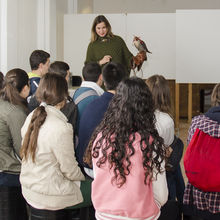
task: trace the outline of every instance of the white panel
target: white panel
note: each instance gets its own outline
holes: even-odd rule
[[[46,38],[46,32],[45,28],[46,24],[46,14],[44,14],[49,12],[46,12],[45,0],[37,0],[37,48],[45,50],[46,46],[46,42],[45,44]]]
[[[0,0],[0,34],[0,49],[0,71],[2,71],[5,75],[7,71],[7,0]]]
[[[84,62],[86,58],[86,53],[88,45],[90,41],[91,35],[91,29],[94,18],[98,15],[95,14],[79,14],[75,15],[65,15],[64,18],[64,60],[70,65],[71,71],[74,75],[81,75],[82,69],[84,65]],[[126,34],[126,18],[125,14],[108,14],[106,16],[110,23],[111,24],[113,33],[120,36],[125,39]]]
[[[176,60],[177,82],[184,83],[215,83],[220,82],[220,17],[220,10],[179,10],[176,14],[176,44],[177,56]]]
[[[138,51],[132,44],[134,34],[144,40],[148,48],[153,54],[148,54],[148,60],[144,63],[142,67],[143,73],[143,78],[147,78],[152,75],[157,74],[163,75],[166,79],[175,79],[176,69],[175,71],[176,66],[175,61],[176,63],[175,52],[176,48],[175,41],[175,13],[155,13],[151,14],[127,14],[127,43],[128,47],[133,54],[136,55]],[[142,76],[141,71],[136,75]]]
[[[19,67],[18,66],[18,23],[18,0],[7,0],[7,71],[13,68]]]
[[[31,52],[37,48],[37,9],[36,11],[37,5],[37,1],[35,0],[19,0],[18,9],[18,46],[17,44],[18,52],[18,67],[24,69],[29,73],[30,69],[29,59]]]

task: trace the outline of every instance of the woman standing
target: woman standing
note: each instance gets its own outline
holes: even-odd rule
[[[113,34],[111,30],[111,26],[109,22],[104,15],[98,15],[94,20],[91,31],[91,41],[89,45],[88,44],[86,59],[85,64],[91,62],[97,62],[102,66],[107,63],[111,61],[122,64],[125,68],[129,77],[130,72],[132,65],[132,61],[133,55],[128,49],[123,39],[119,36]]]
[[[27,116],[27,103],[26,98],[29,93],[29,81],[27,73],[21,69],[11,69],[6,75],[4,79],[3,88],[0,92],[0,208],[0,220],[11,220],[16,219],[23,220],[27,219],[26,206],[25,200],[23,198],[21,193],[21,189],[19,180],[19,176],[21,167],[21,163],[19,157],[19,153],[21,145],[21,128]]]
[[[91,164],[91,158],[94,172],[94,180],[92,184],[92,198],[93,204],[96,210],[96,217],[98,220],[109,219],[113,220],[118,219],[124,219],[131,220],[135,219],[146,220],[150,219],[155,220],[159,218],[161,206],[167,201],[167,188],[166,177],[164,167],[164,154],[163,140],[159,136],[156,130],[155,125],[154,106],[151,93],[143,80],[139,78],[132,77],[121,82],[118,87],[115,94],[101,123],[97,128],[92,137],[85,156],[85,161]]]

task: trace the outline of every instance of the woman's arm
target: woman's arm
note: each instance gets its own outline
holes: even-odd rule
[[[160,207],[164,205],[167,201],[168,197],[168,190],[166,178],[165,163],[165,161],[163,161],[161,165],[162,166],[162,170],[164,170],[164,172],[160,173],[159,172],[156,177],[156,171],[155,169],[153,172],[153,180],[152,184],[153,186],[153,190],[154,198],[157,203]]]
[[[120,38],[121,40],[121,45],[124,58],[124,64],[126,67],[129,73],[130,73],[131,68],[131,64],[133,55],[129,50],[126,44],[122,38]]]
[[[88,46],[86,55],[86,59],[84,63],[86,64],[92,62],[96,62],[99,60],[95,60],[95,56],[94,56],[92,43],[91,42]]]
[[[73,141],[73,132],[72,128],[70,124],[67,125],[69,125],[67,129],[60,128],[63,130],[55,137],[57,143],[55,143],[52,149],[54,154],[57,159],[57,160],[60,165],[60,169],[64,176],[69,179],[77,181],[78,180],[85,180],[84,176],[81,171],[76,160],[75,155]]]
[[[18,157],[20,157],[20,151],[22,139],[21,134],[21,129],[24,123],[27,116],[24,111],[15,107],[14,107],[10,113],[8,115],[7,120],[7,124],[9,128],[11,135],[13,143],[14,150]]]

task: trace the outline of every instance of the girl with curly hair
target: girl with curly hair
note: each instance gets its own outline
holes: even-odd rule
[[[163,143],[163,139],[159,136],[155,126],[154,104],[150,90],[143,80],[139,78],[133,77],[125,80],[120,83],[105,115],[103,120],[97,128],[92,137],[87,150],[84,160],[93,165],[94,175],[94,180],[92,186],[92,198],[93,204],[96,210],[96,217],[98,220],[109,219],[147,220],[149,219],[154,220],[158,219],[160,212],[160,208],[167,200],[167,189],[166,176],[164,170],[165,163],[164,161],[165,155]]]

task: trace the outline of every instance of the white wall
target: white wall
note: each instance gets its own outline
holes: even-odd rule
[[[177,10],[176,17],[176,76],[177,82],[184,83],[213,83],[220,82],[220,61],[219,57],[220,45],[220,10]]]
[[[37,49],[41,49],[45,50],[51,54],[52,60],[56,60],[56,24],[56,0],[0,0],[0,11],[1,9],[0,18],[1,25],[0,28],[0,43],[1,47],[0,60],[0,69],[5,73],[9,70],[13,68],[18,67],[30,72],[29,57],[32,51]]]
[[[56,19],[56,29],[57,27],[56,36],[56,54],[57,60],[63,60],[64,54],[64,14],[67,14],[68,12],[68,2],[65,0],[57,0],[56,3],[56,14],[57,12]]]
[[[19,0],[18,3],[17,10],[18,14],[17,27],[17,64],[13,63],[9,56],[9,60],[11,64],[8,66],[9,70],[12,66],[16,67],[19,67],[28,71],[30,70],[29,59],[29,57],[32,51],[36,49],[37,45],[37,12],[36,14],[37,1],[35,0]],[[9,44],[13,54],[13,52],[14,48],[11,48]]]
[[[93,0],[93,13],[103,14],[110,13],[173,13],[178,9],[215,9],[219,8],[220,10],[220,1],[218,0],[111,0],[113,1],[105,0]]]

